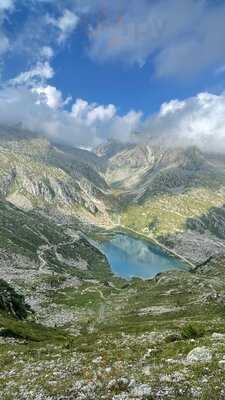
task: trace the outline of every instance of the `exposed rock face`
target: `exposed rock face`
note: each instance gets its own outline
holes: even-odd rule
[[[14,182],[16,177],[16,172],[14,168],[12,168],[7,171],[0,176],[0,197],[4,198],[9,193],[10,189]]]
[[[194,348],[187,356],[187,362],[194,363],[206,363],[211,361],[212,359],[212,353],[208,348],[204,347],[196,347],[198,348]]]
[[[135,190],[136,186],[140,183],[144,176],[154,165],[156,161],[155,158],[156,157],[150,146],[146,145],[140,145],[138,146],[131,146],[116,154],[108,160],[106,173],[105,175],[108,183],[120,188],[127,190]]]
[[[201,152],[195,147],[186,149],[173,147],[169,149],[161,144],[151,141],[136,145],[128,145],[124,149],[119,149],[115,154],[114,150],[112,156],[108,150],[108,159],[106,176],[109,182],[118,185],[121,189],[125,189],[129,188],[133,193],[134,198],[141,202],[146,201],[149,196],[160,193],[166,193],[184,189],[190,186],[195,185],[203,184],[202,177],[204,181],[212,175],[214,168],[207,160]]]
[[[22,133],[19,129],[12,132],[5,128],[1,127],[0,144],[0,197],[4,198],[23,209],[40,208],[44,209],[49,208],[72,215],[82,215],[86,218],[94,216],[98,213],[99,220],[106,217],[105,202],[107,202],[107,195],[108,187],[103,177],[100,173],[103,163],[100,158],[88,151],[52,144],[45,139],[34,135],[30,133],[30,136]],[[4,136],[4,128],[6,133]]]
[[[225,244],[222,240],[218,240],[218,238],[209,234],[210,233],[200,234],[197,232],[191,231],[187,231],[187,232],[171,235],[165,238],[161,238],[161,240],[164,244],[196,265],[200,265],[206,262],[212,258],[210,257],[214,257],[225,254]]]
[[[225,334],[223,334],[215,332],[215,333],[212,334],[212,340],[218,341],[222,341],[225,340]]]
[[[225,370],[225,359],[221,359],[223,360],[220,360],[218,364],[220,366],[218,367],[224,370]]]
[[[136,397],[142,399],[148,399],[149,397],[152,393],[151,387],[149,385],[145,384],[138,384],[140,385],[135,385],[133,389],[131,391],[131,396]]]
[[[113,400],[117,400],[136,399],[149,399],[152,393],[152,391],[151,387],[147,384],[141,384],[137,383],[133,380],[131,380],[122,377],[118,379],[110,382],[109,381],[108,388],[112,391],[118,391],[122,392],[121,394],[113,396]]]
[[[141,145],[130,145],[109,157],[105,175],[107,182],[119,192],[118,200],[120,205],[122,225],[129,227],[143,234],[153,236],[184,257],[197,264],[205,263],[210,257],[225,253],[225,157],[203,153],[195,147],[185,148],[169,148],[155,139]]]
[[[103,144],[98,146],[95,150],[96,155],[106,160],[106,161],[110,158],[114,156],[115,154],[119,153],[128,147],[126,143],[121,143],[115,140],[109,140],[109,141]],[[135,147],[132,145],[128,146],[131,147]]]

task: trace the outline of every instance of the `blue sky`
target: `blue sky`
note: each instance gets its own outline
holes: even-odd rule
[[[65,140],[80,145],[90,142],[94,145],[110,137],[127,139],[134,131],[156,129],[155,124],[162,116],[161,110],[164,104],[177,104],[172,101],[189,104],[189,98],[196,102],[200,92],[212,95],[211,99],[223,100],[225,85],[225,0],[128,0],[51,0],[0,0],[0,18],[1,96],[15,107],[13,122],[21,122],[29,129],[40,126],[43,131],[57,138],[60,130],[65,132]],[[20,111],[20,104],[29,104],[29,115]],[[0,119],[7,120],[4,107],[0,103]],[[175,107],[171,112],[180,118],[180,108]],[[30,117],[37,114],[42,122]]]
[[[105,63],[97,63],[89,58],[85,50],[74,41],[74,45],[62,51],[61,55],[52,63],[57,75],[52,80],[53,84],[58,87],[67,95],[86,99],[89,102],[96,102],[100,104],[107,104],[111,103],[115,104],[121,113],[127,113],[130,109],[141,110],[147,115],[160,109],[161,104],[175,98],[184,99],[188,97],[193,96],[200,92],[209,90],[214,93],[221,92],[224,88],[225,81],[222,76],[212,74],[212,71],[205,71],[201,74],[191,79],[177,80],[174,77],[157,79],[154,75],[153,68],[149,60],[141,67],[137,65],[127,65],[121,62]],[[75,40],[83,40],[78,35]]]
[[[90,58],[89,49],[90,42],[88,34],[89,26],[93,20],[98,22],[98,17],[89,13],[82,16],[78,25],[71,33],[67,42],[60,46],[53,42],[53,48],[55,52],[55,56],[51,63],[56,73],[51,82],[66,95],[70,95],[76,98],[84,98],[89,102],[96,102],[102,104],[114,103],[122,113],[127,112],[131,109],[141,110],[147,115],[152,112],[158,110],[161,104],[174,98],[184,99],[202,91],[209,90],[217,92],[223,89],[223,76],[216,74],[212,68],[202,68],[196,75],[180,77],[170,76],[157,77],[154,68],[154,60],[148,56],[142,66],[137,63],[128,63],[122,58],[103,60]],[[47,14],[60,17],[60,11],[50,2],[37,2],[35,8],[31,7],[24,2],[24,5],[15,5],[14,10],[5,21],[5,28],[13,42],[18,35],[24,36],[26,31],[29,36],[28,26],[37,23]],[[7,55],[3,67],[3,78],[7,79],[15,76],[32,66],[31,58],[32,52],[32,40],[30,52],[21,47],[20,51],[15,50]],[[68,2],[69,7],[75,14],[76,8],[76,2]],[[40,45],[44,45],[45,40],[38,38]],[[136,9],[140,7],[136,0]],[[47,38],[45,43],[50,44]],[[164,1],[165,6],[169,1]],[[47,36],[48,29],[44,32]],[[129,1],[126,6],[129,8]],[[101,7],[99,13],[101,17]]]

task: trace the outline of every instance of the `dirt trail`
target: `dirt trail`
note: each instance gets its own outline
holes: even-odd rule
[[[65,241],[60,243],[56,245],[55,244],[53,245],[48,244],[40,246],[37,252],[37,254],[39,261],[39,271],[43,273],[49,273],[49,269],[46,267],[48,263],[47,262],[44,257],[45,252],[50,251],[48,250],[53,250],[55,254],[56,259],[57,257],[57,250],[58,248],[63,246],[70,245],[74,244],[77,240],[77,238],[74,238],[70,241]]]
[[[106,298],[103,293],[100,289],[92,288],[87,288],[83,290],[82,293],[83,294],[88,292],[89,293],[97,293],[95,292],[99,293],[100,296],[102,300],[105,300]]]

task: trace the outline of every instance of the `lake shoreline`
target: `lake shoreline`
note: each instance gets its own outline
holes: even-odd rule
[[[124,231],[124,233],[133,233],[136,237],[141,238],[141,239],[154,244],[155,245],[159,247],[167,253],[172,256],[179,259],[190,266],[192,271],[196,269],[196,265],[194,264],[186,258],[182,256],[178,253],[171,249],[166,246],[153,237],[150,237],[140,233],[130,228],[125,227],[121,226],[122,231]]]
[[[126,279],[133,277],[148,279],[154,278],[159,273],[180,269],[190,272],[190,265],[182,259],[174,255],[158,243],[152,240],[146,240],[146,238],[124,229],[112,229],[114,230],[100,233],[96,239],[95,237],[96,244],[100,251],[102,251],[107,258],[108,261],[114,274]],[[102,243],[99,246],[98,243]]]
[[[181,255],[163,244],[153,237],[150,237],[143,234],[130,228],[121,225],[117,225],[101,233],[100,236],[109,236],[117,234],[127,234],[135,238],[140,239],[146,242],[158,247],[162,250],[167,254],[175,258],[180,260],[186,264],[188,265],[188,269],[192,272],[196,269],[197,266],[186,258]]]

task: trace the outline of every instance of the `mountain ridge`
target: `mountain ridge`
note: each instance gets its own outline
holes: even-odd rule
[[[13,129],[8,139],[8,127],[5,132],[1,126],[0,145],[0,177],[1,197],[18,207],[27,210],[42,210],[47,214],[62,219],[77,218],[88,224],[99,226],[107,229],[116,227],[120,220],[122,225],[149,237],[153,237],[163,244],[167,243],[176,248],[177,253],[186,257],[187,253],[183,245],[177,248],[177,243],[181,243],[181,235],[185,239],[188,232],[188,243],[193,237],[193,248],[198,241],[203,249],[210,247],[213,256],[213,247],[217,256],[218,238],[221,245],[220,250],[223,254],[222,237],[218,237],[218,230],[210,228],[219,213],[225,203],[225,157],[203,152],[196,147],[172,148],[150,140],[144,143],[120,143],[113,140],[97,148],[95,152],[70,147],[66,145],[53,143],[48,139],[35,134],[31,136],[25,132],[25,138],[20,130]],[[190,262],[204,262],[207,256],[204,249],[197,259],[190,254]],[[223,227],[223,219],[220,215],[220,223]],[[202,230],[198,231],[201,224]]]

